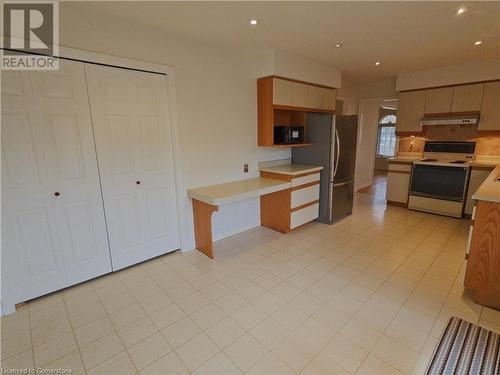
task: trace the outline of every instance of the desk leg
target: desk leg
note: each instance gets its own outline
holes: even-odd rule
[[[218,211],[218,206],[211,205],[195,199],[192,199],[193,209],[194,224],[196,248],[212,259],[213,257],[213,251],[212,232],[211,219],[212,213]]]

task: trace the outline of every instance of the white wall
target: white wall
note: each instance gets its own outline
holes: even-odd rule
[[[396,85],[396,90],[398,91],[441,86],[466,83],[500,79],[500,59],[496,59],[466,64],[451,66],[401,74],[397,76]]]
[[[181,173],[179,177],[183,185],[182,194],[186,194],[181,207],[182,217],[182,249],[193,249],[194,243],[191,204],[186,192],[187,188],[207,185],[258,176],[258,161],[289,158],[290,150],[257,147],[256,74],[259,70],[259,59],[250,60],[246,54],[202,44],[143,27],[138,27],[113,19],[105,18],[97,14],[70,11],[61,3],[61,22],[60,29],[61,45],[74,48],[174,66],[176,73],[177,108],[179,129]],[[259,224],[259,205],[257,199],[221,208],[221,212],[214,214],[214,237],[218,238]],[[243,173],[243,163],[249,163],[250,173]],[[261,71],[267,68],[263,58]]]
[[[375,160],[377,133],[378,128],[379,108],[383,103],[383,99],[364,99],[359,101],[358,108],[359,123],[358,132],[358,140],[356,160],[355,183],[355,191],[360,189],[372,185],[375,166]]]

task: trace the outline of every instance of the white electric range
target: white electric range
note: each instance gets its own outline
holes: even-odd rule
[[[435,141],[427,141],[424,148],[424,158],[413,162],[411,177],[408,205],[409,209],[434,213],[461,218],[463,214],[467,193],[470,170],[470,162],[475,159],[475,142]]]

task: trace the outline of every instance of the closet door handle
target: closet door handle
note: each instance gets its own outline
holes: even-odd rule
[[[57,197],[58,197],[62,194],[60,192],[56,192],[53,194]]]
[[[136,184],[139,185],[141,184],[141,181],[137,180],[139,181],[136,181]]]

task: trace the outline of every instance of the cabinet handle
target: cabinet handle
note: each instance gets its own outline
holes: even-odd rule
[[[56,192],[53,194],[57,197],[58,197],[62,194],[60,192]]]
[[[136,181],[136,184],[139,185],[141,184],[141,181]]]

